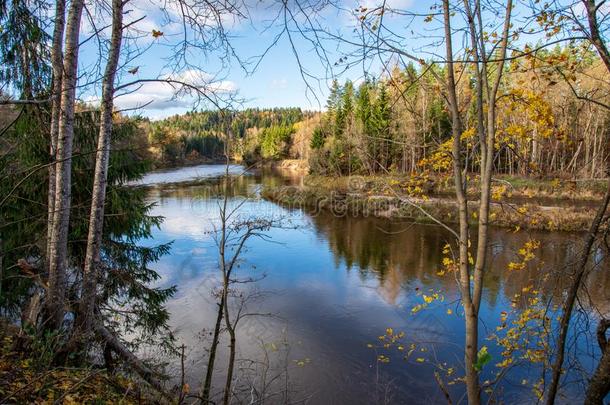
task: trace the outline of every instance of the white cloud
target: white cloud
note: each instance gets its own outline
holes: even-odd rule
[[[371,9],[380,7],[385,6],[386,9],[390,9],[399,10],[407,8],[411,6],[413,2],[412,0],[361,0],[357,3],[361,6]]]
[[[288,81],[285,77],[280,79],[276,79],[272,80],[270,87],[274,90],[283,90],[288,88]]]
[[[115,101],[115,105],[120,109],[131,109],[144,107],[149,110],[159,110],[172,107],[186,107],[190,104],[192,100],[187,100],[184,98],[178,99],[173,88],[166,83],[151,82],[145,83],[139,88],[136,91],[118,96]]]
[[[172,26],[174,33],[179,32],[184,28],[182,23],[186,15],[187,25],[187,29],[191,34],[196,30],[211,31],[217,29],[221,26],[225,29],[233,29],[238,27],[242,23],[244,19],[239,17],[236,9],[243,13],[245,12],[244,7],[237,3],[229,2],[225,3],[221,2],[212,2],[182,1],[183,8],[178,0],[169,0],[162,2],[150,0],[138,2],[137,8],[143,13],[152,16],[160,25],[160,27]]]
[[[227,80],[217,80],[208,73],[196,70],[188,70],[178,74],[161,77],[157,81],[143,82],[137,87],[133,86],[134,91],[117,95],[115,102],[116,107],[121,110],[130,109],[141,109],[149,111],[173,109],[180,108],[187,109],[193,107],[199,99],[199,92],[213,98],[218,98],[235,93],[238,89],[237,83]],[[94,103],[98,100],[90,99],[89,101]],[[181,83],[187,84],[184,87]]]
[[[127,3],[131,6],[126,12],[125,23],[135,22],[132,27],[136,31],[143,33],[152,33],[153,29],[163,32],[165,36],[178,33],[182,30],[182,26],[179,22],[181,17],[176,2],[168,2],[162,7],[159,2],[141,1],[143,2]],[[152,35],[147,37],[152,40]]]
[[[168,78],[172,79],[209,91],[217,93],[233,93],[237,91],[238,87],[234,82],[226,80],[218,80],[211,74],[195,69],[190,69],[175,75],[170,75]]]

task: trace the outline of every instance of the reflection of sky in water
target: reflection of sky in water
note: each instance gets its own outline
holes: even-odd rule
[[[304,396],[313,395],[312,403],[376,403],[387,382],[392,381],[390,392],[394,403],[435,403],[444,399],[433,378],[433,365],[415,363],[417,356],[457,366],[462,363],[463,321],[460,317],[456,284],[452,277],[437,277],[442,247],[450,237],[438,228],[369,218],[338,218],[323,214],[311,217],[299,210],[287,211],[272,203],[254,198],[244,202],[244,196],[261,180],[249,175],[233,188],[229,206],[234,207],[243,203],[239,210],[241,217],[269,216],[284,217],[284,228],[267,231],[268,240],[251,239],[237,273],[241,276],[264,277],[259,282],[239,286],[245,290],[263,292],[263,298],[249,304],[249,311],[274,315],[246,317],[238,331],[239,357],[252,359],[261,357],[260,342],[270,343],[285,336],[291,347],[289,360],[308,358],[312,361],[302,368],[291,363],[290,377]],[[150,199],[159,202],[152,213],[166,217],[162,227],[154,232],[154,244],[174,241],[171,253],[154,266],[162,276],[162,285],[178,285],[178,292],[169,304],[172,325],[189,349],[189,379],[197,387],[204,372],[205,344],[198,336],[202,330],[211,330],[215,317],[215,300],[210,291],[218,286],[217,252],[213,237],[214,224],[218,217],[218,200],[211,198],[216,193],[203,186],[192,186],[151,190]],[[541,275],[532,270],[513,275],[504,270],[518,248],[530,237],[542,239],[540,256],[548,268],[561,268],[573,254],[573,236],[560,234],[517,234],[495,230],[492,235],[493,254],[481,311],[482,333],[485,337],[497,326],[501,311],[509,309],[512,296]],[[378,366],[375,353],[365,345],[375,341],[389,327],[406,332],[405,343],[418,342],[428,351],[415,353],[411,360],[403,360],[396,350],[390,351],[391,363]],[[523,368],[512,373],[506,381],[504,399],[509,403],[532,397],[529,389],[518,388],[522,378],[536,379],[540,376],[535,368]],[[415,315],[411,315],[411,308],[423,301],[416,291],[444,291],[445,301]],[[498,350],[482,339],[494,357],[492,365],[500,360]],[[458,399],[463,392],[463,385],[451,386],[452,395]],[[607,275],[593,281],[607,286]],[[607,293],[603,293],[598,301],[607,302]],[[166,178],[182,177],[165,173]],[[220,359],[226,354],[222,344]],[[488,371],[482,379],[492,377]],[[182,169],[192,173],[195,168]],[[446,314],[449,307],[454,315]]]
[[[190,181],[202,178],[215,177],[225,175],[226,166],[222,164],[214,164],[212,165],[200,165],[175,169],[171,169],[155,171],[147,174],[135,184],[144,184],[148,185],[172,183]],[[230,165],[229,170],[230,174],[239,174],[243,173],[244,167],[236,165]]]

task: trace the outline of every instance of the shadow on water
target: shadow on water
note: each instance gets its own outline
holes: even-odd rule
[[[439,276],[444,247],[451,235],[440,227],[374,218],[337,217],[325,212],[312,215],[300,210],[288,210],[258,197],[261,185],[299,184],[299,176],[289,178],[259,171],[235,179],[230,190],[230,201],[245,217],[272,216],[284,218],[290,226],[268,231],[269,241],[253,239],[243,257],[240,273],[261,278],[253,287],[264,296],[252,305],[255,312],[275,315],[248,317],[238,330],[240,358],[258,359],[263,345],[287,341],[291,351],[284,357],[297,398],[310,397],[310,403],[435,403],[445,401],[433,378],[434,364],[446,363],[459,368],[462,360],[463,322],[457,301],[459,297],[455,280],[451,275]],[[170,304],[171,322],[181,340],[190,348],[189,379],[197,387],[205,368],[205,332],[211,328],[215,315],[215,300],[210,291],[218,285],[217,252],[211,234],[218,212],[217,199],[221,180],[217,178],[180,185],[156,186],[150,189],[149,199],[158,203],[153,212],[166,218],[151,243],[174,241],[172,253],[161,260],[155,268],[163,275],[163,284],[177,284],[178,292]],[[561,304],[563,276],[577,255],[581,235],[561,233],[513,232],[495,229],[491,236],[490,269],[487,274],[481,316],[484,337],[493,332],[500,321],[502,311],[510,310],[516,294],[535,283],[543,298],[554,304]],[[375,351],[368,348],[389,327],[405,333],[405,343],[414,342],[421,353],[406,360],[394,350],[388,363],[379,364]],[[508,403],[524,400],[534,402],[530,388],[520,388],[520,380],[539,378],[539,370],[531,365],[514,369],[502,385],[503,399]],[[610,275],[607,271],[594,271],[589,279],[587,293],[590,299],[582,299],[586,308],[608,314]],[[536,261],[520,271],[508,271],[508,263],[518,258],[518,249],[531,238],[541,242]],[[410,309],[421,303],[421,291],[442,291],[445,301],[415,314]],[[591,344],[584,335],[576,348],[585,367],[591,367]],[[449,387],[454,399],[459,399],[465,388],[459,384]],[[482,338],[494,357],[490,369],[499,359],[498,350]],[[608,267],[601,251],[596,257],[599,268]],[[178,172],[168,176],[172,183],[182,180]],[[577,395],[582,386],[575,383],[571,390]],[[415,362],[416,357],[426,358],[424,363]]]

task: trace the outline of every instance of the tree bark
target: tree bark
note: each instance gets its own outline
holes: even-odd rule
[[[84,4],[84,0],[74,0],[70,6],[67,22],[62,84],[61,103],[57,146],[56,181],[54,208],[55,213],[50,238],[49,283],[48,295],[46,299],[47,315],[44,326],[49,329],[58,329],[61,325],[63,320],[67,278],[68,236],[71,201],[71,167],[72,149],[74,130],[74,119],[78,61],[80,24]]]
[[[586,405],[603,405],[603,401],[610,391],[610,344],[606,337],[606,332],[609,327],[610,329],[610,320],[606,319],[602,319],[598,325],[597,332],[598,343],[602,353],[602,356],[588,386],[584,403]]]
[[[93,318],[100,260],[100,253],[102,242],[107,178],[113,122],[113,110],[114,84],[121,48],[123,28],[123,12],[124,0],[112,0],[112,6],[113,14],[111,40],[108,59],[102,85],[101,118],[96,155],[96,159],[87,244],[83,275],[83,283],[79,311],[81,317],[80,324],[84,331],[90,330],[90,325]]]
[[[65,0],[56,0],[55,22],[51,53],[51,59],[53,75],[52,90],[51,120],[50,127],[49,153],[51,162],[48,169],[49,182],[48,201],[47,242],[45,260],[46,271],[49,271],[49,262],[51,254],[51,248],[52,224],[54,223],[55,209],[56,178],[55,165],[56,158],[60,116],[62,87],[63,67],[63,40],[65,21]]]
[[[584,5],[587,13],[587,22],[589,26],[589,40],[595,47],[607,70],[610,72],[610,53],[599,31],[599,24],[597,18],[598,5],[596,4],[596,0],[583,0]],[[600,7],[602,4],[599,4]]]

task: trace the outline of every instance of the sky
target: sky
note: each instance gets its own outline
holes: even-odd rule
[[[378,76],[381,69],[372,63],[365,66],[359,64],[345,72],[333,65],[343,54],[336,40],[327,40],[323,46],[327,62],[313,48],[312,43],[297,31],[295,24],[291,25],[292,44],[281,22],[271,23],[278,10],[276,0],[252,0],[254,5],[248,8],[249,17],[239,20],[225,15],[221,20],[229,37],[229,42],[236,56],[225,60],[225,52],[218,50],[203,53],[194,45],[186,48],[184,59],[176,61],[177,46],[185,38],[180,11],[175,5],[162,11],[158,2],[149,0],[132,0],[127,6],[124,23],[131,23],[123,49],[117,86],[134,81],[161,78],[171,78],[204,87],[220,99],[220,105],[230,98],[232,108],[262,107],[299,107],[309,110],[323,110],[332,78],[336,77],[341,81],[348,79],[358,82],[362,80],[365,69]],[[215,108],[214,103],[196,103],[197,98],[165,83],[147,82],[133,85],[117,92],[115,103],[118,109],[158,119],[196,109]],[[101,42],[91,34],[110,24],[110,12],[97,8],[90,4],[83,16],[81,31],[81,53],[79,63],[81,88],[79,98],[94,105],[99,99],[100,84],[88,85],[103,69],[107,52],[104,41],[109,29],[102,30]],[[363,2],[344,2],[338,7],[327,7],[318,13],[319,22],[335,35],[350,37],[357,21],[352,12],[359,7],[374,8],[376,0],[363,0]],[[198,21],[206,22],[210,27],[206,40],[212,47],[216,42],[214,35],[217,24],[198,14]],[[386,4],[398,8],[415,8],[409,0],[388,0]],[[192,30],[187,28],[187,37],[192,44],[204,43]],[[154,30],[164,33],[156,38],[152,35]],[[308,72],[304,75],[299,65]],[[240,61],[246,63],[246,68],[242,67]]]
[[[397,47],[423,59],[441,59],[444,46],[441,39],[442,16],[435,15],[431,23],[425,22],[427,16],[438,11],[431,10],[432,0],[334,0],[340,3],[317,9],[316,20],[324,30],[320,47],[314,48],[312,32],[300,33],[306,22],[296,10],[295,20],[300,24],[289,23],[289,36],[282,21],[272,21],[278,14],[280,0],[211,0],[226,5],[233,1],[247,4],[247,17],[239,19],[230,12],[221,11],[217,21],[206,7],[190,14],[204,28],[203,35],[181,24],[183,12],[176,1],[132,0],[127,3],[124,23],[129,24],[125,37],[117,80],[118,87],[133,83],[118,91],[115,104],[118,109],[130,114],[139,114],[155,120],[193,110],[212,109],[218,106],[238,109],[250,107],[300,107],[307,110],[323,110],[333,77],[342,82],[348,78],[358,84],[366,74],[376,78],[384,73],[382,67],[397,64],[403,67],[410,59],[390,52],[381,55],[368,53],[365,64],[352,52],[363,47],[350,45],[351,40],[358,42],[359,17],[363,10],[371,11],[383,3],[388,11],[383,15],[384,35],[394,40]],[[79,98],[94,105],[99,99],[99,79],[107,57],[106,40],[110,18],[109,9],[99,9],[99,1],[90,0],[81,25],[80,84]],[[153,81],[139,82],[153,79],[169,79],[187,83],[202,90],[203,94],[212,96],[213,102],[198,102],[199,98],[178,86]],[[327,4],[329,0],[287,0],[291,11],[318,2]],[[491,14],[485,30],[493,31],[502,28],[497,14]],[[467,46],[464,36],[453,40],[458,52]],[[218,40],[219,21],[223,24],[226,42]],[[200,0],[184,0],[189,4],[206,3]],[[519,21],[519,9],[514,11],[514,22]],[[227,47],[218,46],[228,44],[231,48],[228,56]],[[188,46],[181,47],[186,37]],[[200,44],[205,44],[208,49],[202,50]],[[339,59],[347,55],[347,61]],[[97,37],[93,32],[102,32]]]

